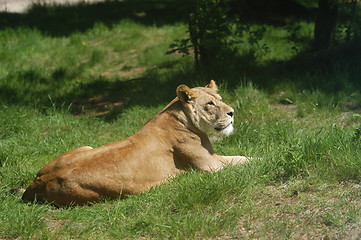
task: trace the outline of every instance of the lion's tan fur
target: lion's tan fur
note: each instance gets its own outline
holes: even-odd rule
[[[237,164],[247,162],[247,158],[239,156],[220,156],[215,153],[206,134],[207,130],[215,129],[229,134],[233,129],[233,109],[221,101],[221,97],[217,93],[217,87],[213,79],[206,87],[190,88],[182,84],[177,89],[177,97],[161,111],[151,119],[136,133],[128,138],[105,145],[94,149],[90,147],[81,147],[62,154],[41,169],[34,180],[23,195],[23,199],[29,201],[49,202],[59,205],[81,205],[97,201],[106,198],[122,198],[129,194],[138,194],[166,181],[170,178],[190,167],[208,171],[215,171],[220,169],[226,164]]]

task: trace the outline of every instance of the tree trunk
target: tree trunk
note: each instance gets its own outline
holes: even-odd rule
[[[314,34],[314,45],[315,49],[326,49],[332,46],[334,42],[334,38],[338,9],[338,0],[318,0],[319,7],[318,10],[317,17],[315,25]]]

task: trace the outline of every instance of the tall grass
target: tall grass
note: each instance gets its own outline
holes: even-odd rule
[[[102,17],[89,26],[79,20],[78,25],[57,31],[35,22],[22,22],[37,11],[47,17],[53,8],[38,7],[0,30],[0,171],[0,238],[73,239],[171,238],[176,239],[216,238],[281,239],[308,237],[328,238],[350,236],[349,231],[360,222],[359,186],[361,171],[360,145],[361,141],[360,93],[355,82],[358,71],[351,61],[313,64],[297,59],[290,63],[282,62],[293,58],[297,53],[287,40],[288,32],[276,27],[269,27],[265,35],[272,52],[267,54],[244,45],[240,52],[244,54],[219,65],[213,66],[201,73],[194,71],[192,56],[166,55],[169,44],[186,33],[186,25],[169,15],[165,23],[156,17],[150,25],[150,18],[143,19],[128,13],[125,18]],[[21,202],[19,197],[6,194],[7,190],[14,187],[27,187],[42,166],[63,152],[84,145],[95,147],[132,135],[175,96],[175,88],[182,83],[192,86],[205,85],[212,77],[218,82],[225,102],[235,108],[235,133],[227,138],[217,136],[213,144],[218,154],[254,156],[260,158],[244,166],[229,166],[220,172],[208,173],[192,170],[148,192],[119,201],[107,201],[83,207],[56,208],[52,206]],[[64,15],[71,17],[76,9],[86,16],[86,4],[71,8],[53,7],[54,18]],[[310,24],[300,22],[299,38],[310,37]],[[109,2],[99,6],[121,9],[122,3]],[[153,11],[145,11],[150,17]]]

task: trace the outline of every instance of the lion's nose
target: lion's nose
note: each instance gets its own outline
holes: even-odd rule
[[[234,115],[234,111],[231,111],[226,114],[229,115],[231,117],[235,116]]]

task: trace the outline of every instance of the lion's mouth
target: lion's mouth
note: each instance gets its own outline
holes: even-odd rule
[[[220,126],[213,128],[217,131],[220,132],[229,127],[229,126],[233,124],[233,121],[230,122],[230,123],[223,127],[224,126]]]

